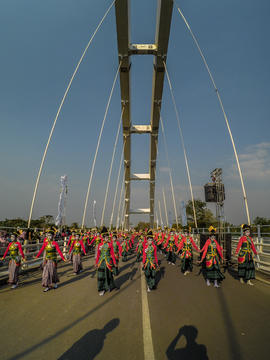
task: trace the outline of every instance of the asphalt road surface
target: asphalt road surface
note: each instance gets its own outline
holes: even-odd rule
[[[100,297],[97,291],[97,282],[93,256],[83,258],[84,271],[80,274],[74,277],[71,263],[59,264],[58,272],[60,281],[58,289],[43,293],[41,285],[41,271],[30,272],[20,277],[20,287],[12,291],[8,285],[0,286],[0,314],[1,318],[0,359],[19,359],[104,360],[154,359],[201,360],[265,360],[270,358],[270,338],[269,334],[270,316],[270,286],[255,280],[255,286],[241,285],[233,274],[225,273],[226,278],[219,289],[207,287],[199,268],[194,266],[193,273],[186,276],[181,275],[178,259],[176,266],[168,265],[162,255],[159,256],[161,270],[158,275],[157,289],[149,293],[145,293],[145,280],[141,273],[140,264],[136,263],[134,254],[127,263],[120,262],[120,273],[115,280],[119,289]]]

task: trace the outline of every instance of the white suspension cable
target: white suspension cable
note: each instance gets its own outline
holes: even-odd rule
[[[185,147],[184,139],[181,126],[180,123],[180,119],[173,91],[169,75],[167,70],[166,63],[163,61],[170,90],[174,107],[176,115],[181,142],[184,155],[185,162],[188,179],[191,197],[193,210],[194,220],[195,226],[197,229],[197,220],[195,206],[193,191],[190,174],[189,166]]]
[[[87,209],[88,201],[89,196],[91,187],[92,179],[94,171],[97,156],[99,149],[101,138],[106,120],[109,107],[114,89],[119,72],[122,62],[123,61],[120,61],[115,77],[113,83],[109,97],[106,108],[102,124],[99,135],[95,154],[94,159],[92,165],[87,191],[85,200],[84,209],[82,220],[82,224],[81,227],[83,228],[85,223],[86,209]]]
[[[55,118],[52,126],[46,146],[43,155],[38,173],[36,181],[31,205],[30,210],[28,221],[28,229],[30,226],[31,221],[32,217],[32,214],[36,196],[41,174],[43,169],[44,162],[46,158],[47,152],[56,124],[58,118],[70,88],[74,78],[86,53],[96,34],[106,17],[116,0],[114,0],[106,12],[92,35],[75,69],[67,87],[59,107]]]
[[[119,216],[119,226],[121,229],[122,231],[123,229],[123,216],[125,208],[125,193],[123,190],[123,199],[121,201],[121,208]],[[124,183],[125,185],[125,180]]]
[[[119,136],[122,119],[125,107],[123,106],[122,110],[121,115],[118,126],[117,133],[114,145],[110,167],[107,183],[105,194],[103,209],[102,213],[101,222],[100,226],[105,225],[103,224],[104,220],[104,217],[106,206],[107,199],[110,182],[112,169],[115,155],[117,145]]]
[[[165,213],[167,226],[168,228],[169,226],[168,216],[166,203],[165,197],[164,188],[162,188],[163,198],[164,203]]]
[[[160,201],[158,201],[159,205],[159,210],[161,225],[163,229],[164,225],[161,212],[161,208]]]
[[[122,197],[124,187],[125,181],[125,177],[124,175],[121,187],[121,190],[119,198],[118,210],[117,215],[117,224],[116,226],[117,230],[118,230],[120,223],[119,224],[120,220],[120,209]]]
[[[123,232],[124,228],[125,218],[126,209],[127,205],[125,200],[125,196],[124,194],[123,204],[121,218],[121,229]]]
[[[178,218],[176,205],[175,196],[174,188],[172,178],[170,163],[168,153],[168,149],[167,144],[164,127],[163,121],[161,116],[160,114],[160,119],[163,136],[164,143],[165,147],[165,152],[166,154],[169,171],[169,173],[171,188],[172,194],[174,207],[175,217],[177,226],[178,228]],[[159,110],[160,112],[160,107]]]
[[[156,154],[157,154],[156,157],[156,165],[154,169],[155,175],[155,180],[157,177],[157,169],[160,170],[159,165],[157,168],[157,161],[159,153],[158,147],[158,143],[157,138],[155,138]],[[156,180],[155,182],[155,192],[156,190]]]
[[[174,1],[176,5],[178,11],[190,33],[194,41],[202,59],[204,63],[210,78],[215,91],[222,111],[226,124],[229,134],[233,148],[234,153],[237,165],[241,183],[243,195],[248,222],[249,226],[251,224],[248,205],[246,192],[241,169],[239,159],[232,134],[230,126],[221,98],[219,91],[215,83],[213,76],[207,63],[204,55],[200,47],[197,39],[192,31],[190,26],[176,2]]]
[[[156,204],[155,214],[156,228],[157,229],[158,229],[161,223],[159,218],[158,211],[158,207]]]
[[[118,192],[118,188],[120,176],[121,171],[122,167],[122,164],[124,152],[125,142],[127,141],[124,141],[123,144],[122,152],[120,161],[119,166],[117,179],[115,191],[114,195],[113,206],[110,220],[110,224],[109,226],[111,231],[113,221],[113,217],[114,213],[115,205]]]
[[[164,204],[165,212],[165,216],[167,223],[167,227],[168,225],[168,218],[166,202],[165,200],[164,189],[162,188]],[[163,229],[164,225],[162,217],[160,201],[159,202],[159,207],[160,219],[162,226]],[[155,140],[157,156],[159,155],[159,152],[157,144],[157,140]],[[159,166],[158,169],[160,170]],[[157,166],[156,167],[157,169]]]

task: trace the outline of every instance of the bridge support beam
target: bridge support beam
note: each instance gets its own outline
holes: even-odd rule
[[[129,215],[134,213],[139,214],[148,214],[151,227],[154,225],[155,191],[155,181],[157,152],[160,112],[163,90],[165,68],[163,62],[166,62],[167,53],[173,6],[173,0],[158,0],[155,44],[131,44],[130,40],[129,21],[129,14],[130,4],[129,0],[118,0],[115,5],[119,63],[122,61],[120,72],[121,101],[124,108],[123,119],[124,153],[125,179],[125,229],[129,228]],[[150,55],[154,56],[154,63],[151,114],[150,125],[131,125],[130,92],[130,70],[131,66],[130,57],[134,55]],[[130,169],[131,165],[131,135],[134,134],[150,134],[149,174],[135,174],[131,175]],[[130,210],[130,180],[148,180],[150,185],[149,190],[149,209],[139,209],[139,211]]]

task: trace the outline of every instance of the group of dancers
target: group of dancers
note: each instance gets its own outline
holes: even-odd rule
[[[148,293],[156,287],[156,274],[160,270],[157,254],[164,254],[169,265],[175,265],[177,256],[180,256],[181,264],[181,271],[186,277],[193,269],[193,249],[201,255],[198,264],[202,266],[202,270],[208,287],[213,283],[215,287],[220,287],[220,283],[225,278],[219,267],[223,261],[223,250],[216,238],[216,230],[212,225],[209,229],[209,237],[202,248],[198,248],[187,227],[180,232],[173,230],[147,230],[139,232],[109,232],[105,226],[100,231],[94,230],[82,233],[72,232],[66,245],[69,256],[64,256],[55,238],[53,230],[47,232],[42,245],[35,258],[39,258],[43,253],[43,261],[42,284],[44,292],[57,288],[59,280],[57,272],[57,253],[64,262],[72,261],[74,276],[82,272],[82,254],[86,255],[89,250],[94,249],[95,259],[95,266],[97,273],[97,288],[100,296],[117,288],[113,278],[119,274],[119,263],[121,258],[123,262],[128,261],[128,256],[135,252],[137,262],[140,262],[146,278]],[[257,255],[253,240],[250,235],[250,225],[242,225],[243,235],[239,240],[235,253],[238,257],[238,274],[241,284],[254,285],[250,280],[255,279],[255,270],[253,255]],[[21,257],[25,262],[25,257],[22,247],[15,234],[11,234],[9,244],[1,260],[3,261],[8,254],[10,258],[9,263],[9,282],[13,290],[18,286]]]

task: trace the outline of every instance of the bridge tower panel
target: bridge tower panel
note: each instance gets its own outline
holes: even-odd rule
[[[154,224],[154,212],[155,180],[157,151],[160,113],[162,98],[165,71],[164,64],[166,61],[172,14],[173,6],[173,0],[158,0],[156,32],[155,44],[130,44],[129,18],[129,13],[130,5],[129,0],[118,0],[115,5],[119,63],[121,61],[120,76],[121,97],[122,107],[124,107],[123,120],[124,154],[125,180],[125,228],[129,228],[129,218],[130,214],[149,214],[151,228]],[[152,93],[151,116],[150,125],[136,125],[132,126],[131,121],[130,96],[130,69],[131,65],[130,58],[133,55],[154,55],[154,63]],[[150,134],[149,174],[130,174],[131,158],[131,135],[134,134]],[[149,181],[149,209],[130,209],[130,181],[145,180]]]
[[[166,61],[170,31],[171,22],[173,6],[173,0],[159,0],[157,10],[156,38],[155,39],[157,51],[154,60],[153,81],[151,119],[151,128],[152,130],[150,144],[150,161],[149,165],[150,173],[150,224],[152,228],[154,224],[154,205],[155,185],[156,163],[157,154],[158,138],[160,115],[160,111],[162,99],[165,72],[164,63]]]
[[[129,12],[130,7],[129,0],[118,0],[115,4],[116,25],[117,31],[118,50],[119,62],[120,64],[121,62],[120,73],[121,105],[124,110],[122,120],[124,148],[124,166],[125,188],[125,228],[129,228],[130,195],[130,175],[131,153],[131,140],[130,131],[131,127],[130,108],[130,71],[131,65],[129,55],[130,34],[129,19],[130,19]]]

